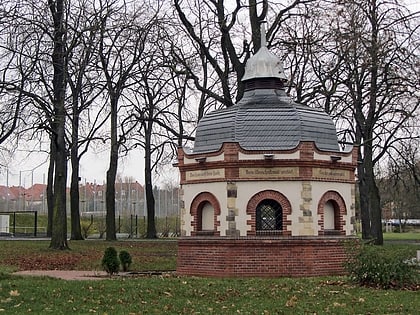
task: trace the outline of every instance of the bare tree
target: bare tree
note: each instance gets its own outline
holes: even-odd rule
[[[389,215],[388,219],[392,217],[398,219],[400,223],[399,226],[401,233],[403,231],[408,219],[416,219],[420,218],[420,167],[419,144],[419,139],[408,139],[395,145],[396,152],[390,155],[388,163],[382,169],[381,175],[377,181],[380,192],[382,209],[388,211]]]
[[[169,67],[165,67],[166,59],[163,51],[159,51],[161,38],[159,31],[155,31],[153,37],[156,39],[148,43],[149,50],[141,62],[139,80],[137,88],[135,109],[136,111],[135,119],[141,123],[140,136],[135,142],[144,148],[145,166],[144,170],[145,178],[145,192],[147,208],[147,238],[156,238],[155,211],[155,200],[153,192],[153,179],[152,172],[165,154],[167,146],[172,144],[179,139],[175,136],[175,140],[167,133],[177,133],[171,126],[177,117],[171,111],[174,107],[172,103],[172,94],[176,92],[172,87],[171,82],[173,78],[168,73]]]
[[[67,249],[66,200],[67,158],[65,135],[65,124],[66,120],[65,97],[66,82],[65,77],[65,6],[63,1],[50,1],[41,4],[30,1],[16,3],[7,1],[2,3],[2,13],[7,12],[4,26],[12,40],[7,47],[3,47],[11,55],[17,58],[10,59],[9,65],[18,64],[20,70],[11,74],[3,76],[1,84],[11,91],[17,92],[33,105],[28,121],[33,121],[33,128],[31,132],[48,131],[51,141],[51,165],[54,169],[54,184],[51,179],[48,184],[54,198],[49,206],[49,216],[51,231],[51,240],[50,247],[56,249]],[[23,79],[25,81],[15,81],[15,77]],[[31,120],[34,115],[37,119]]]
[[[267,33],[268,43],[271,47],[272,40],[281,25],[296,9],[314,0],[298,0],[290,1],[285,5],[279,2],[270,3],[266,0],[261,1],[249,0],[247,4],[239,0],[234,4],[223,1],[189,1],[175,0],[175,7],[181,23],[185,29],[191,41],[191,46],[195,49],[194,53],[199,56],[201,64],[209,64],[211,68],[206,67],[206,76],[201,79],[202,75],[195,72],[186,62],[185,66],[191,79],[193,79],[197,89],[207,94],[218,102],[228,107],[234,105],[234,94],[237,100],[241,99],[245,88],[241,80],[244,74],[246,62],[250,56],[251,48],[247,40],[247,36],[251,37],[254,53],[260,48],[260,23],[271,17]],[[218,84],[207,84],[211,75]],[[203,108],[199,108],[199,113],[204,112]],[[275,14],[270,16],[269,12],[275,12]],[[238,41],[237,37],[241,37],[242,41]],[[250,34],[247,33],[250,25]],[[269,11],[269,5],[273,6]],[[243,22],[244,18],[247,22]]]
[[[258,49],[259,22],[268,19],[268,46],[292,55],[286,60],[293,81],[290,91],[294,92],[298,101],[323,108],[335,118],[345,141],[355,143],[360,146],[358,171],[360,202],[362,209],[363,237],[374,239],[377,244],[382,244],[380,197],[375,182],[375,166],[387,152],[392,144],[404,137],[413,137],[407,131],[419,105],[417,92],[419,83],[418,37],[419,27],[414,22],[415,15],[411,15],[394,1],[369,0],[364,2],[356,1],[341,2],[317,1],[317,7],[311,7],[308,1],[291,1],[283,7],[275,2],[248,2],[249,13],[247,19],[251,28],[250,35],[254,50]],[[233,103],[226,90],[233,91],[229,82],[231,71],[235,73],[237,82],[240,78],[252,45],[242,44],[232,38],[241,31],[236,27],[245,6],[239,1],[229,7],[222,1],[205,1],[201,9],[195,9],[190,1],[174,1],[181,21],[189,35],[198,55],[204,56],[217,75],[217,80],[224,83],[218,101],[227,106]],[[237,99],[241,97],[241,85],[238,83]],[[209,36],[202,25],[213,29]],[[247,30],[242,30],[242,38],[248,35]],[[197,89],[204,88],[196,83]]]
[[[360,146],[358,172],[363,239],[374,239],[376,244],[383,244],[380,195],[375,180],[375,166],[387,152],[393,143],[401,141],[401,138],[412,136],[404,131],[410,129],[410,121],[418,109],[420,103],[412,93],[418,88],[419,61],[418,56],[419,47],[414,39],[419,29],[410,25],[410,15],[405,14],[402,8],[398,4],[387,1],[370,0],[365,2],[349,1],[338,7],[338,17],[335,27],[336,40],[339,44],[339,52],[345,71],[340,75],[345,77],[345,86],[348,97],[343,98],[345,108],[352,108],[354,123],[354,141]]]
[[[72,168],[70,190],[71,240],[78,240],[83,239],[80,223],[79,194],[79,181],[80,177],[79,167],[82,156],[88,151],[90,143],[97,137],[98,129],[102,127],[109,116],[103,114],[105,105],[98,106],[97,102],[100,102],[104,86],[103,84],[98,84],[100,81],[100,75],[96,68],[97,58],[97,48],[99,33],[99,22],[92,10],[92,3],[84,2],[78,5],[74,4],[72,8],[69,8],[68,30],[67,65],[67,77],[70,94],[71,113],[70,120],[71,124],[70,159]],[[90,114],[85,114],[88,109]]]
[[[35,132],[33,126],[37,127],[36,123],[39,116],[33,109],[37,102],[42,102],[41,98],[37,97],[32,98],[31,95],[40,96],[35,90],[33,82],[33,74],[36,70],[36,60],[30,53],[38,54],[38,49],[33,47],[32,43],[28,43],[28,38],[32,38],[33,28],[28,27],[28,23],[22,23],[22,14],[24,17],[25,9],[21,14],[18,7],[13,3],[6,1],[0,5],[0,58],[1,62],[0,67],[0,113],[1,117],[0,126],[0,144],[5,144],[7,140],[11,149],[9,152],[13,153],[21,140],[30,139]]]
[[[6,141],[6,139],[10,137],[15,129],[17,128],[19,117],[20,119],[22,100],[22,93],[18,93],[17,98],[10,98],[6,95],[4,97],[4,93],[0,93],[0,95],[3,95],[2,99],[2,103],[0,105],[0,114],[2,118],[0,125],[0,144]]]
[[[123,91],[132,83],[134,78],[138,72],[138,63],[143,54],[144,44],[150,27],[154,22],[153,12],[157,12],[154,9],[144,6],[141,9],[137,7],[135,2],[121,4],[109,1],[103,1],[97,13],[101,20],[99,50],[100,67],[105,79],[106,90],[108,94],[110,114],[110,159],[106,177],[106,202],[107,212],[106,217],[107,229],[106,240],[116,240],[115,213],[115,181],[117,172],[119,152],[121,145],[126,141],[127,126],[122,122],[123,104],[121,100],[123,96]],[[148,15],[148,10],[152,12],[152,16]],[[117,130],[121,131],[120,136]]]
[[[133,124],[138,124],[139,132],[132,135],[130,142],[134,148],[139,146],[143,149],[145,165],[144,171],[145,181],[145,196],[147,207],[147,225],[146,238],[157,238],[155,219],[154,172],[157,176],[164,165],[173,160],[178,145],[182,145],[184,140],[194,139],[186,133],[186,125],[194,122],[193,115],[189,110],[186,100],[190,89],[186,72],[182,65],[177,63],[178,54],[174,59],[175,43],[179,38],[175,32],[167,27],[169,23],[162,14],[150,30],[143,57],[139,61],[139,72],[136,78],[136,84],[129,88],[132,99],[132,105],[134,109]]]
[[[66,76],[66,61],[65,57],[66,53],[65,49],[66,45],[65,22],[66,18],[65,13],[66,9],[64,0],[49,0],[48,3],[53,23],[53,51],[51,55],[53,70],[53,77],[52,81],[54,98],[53,99],[54,114],[52,128],[52,140],[55,152],[55,168],[54,191],[53,226],[50,247],[54,249],[68,249],[67,236],[66,193],[67,171],[67,151],[65,135],[66,116],[67,114],[65,106]]]

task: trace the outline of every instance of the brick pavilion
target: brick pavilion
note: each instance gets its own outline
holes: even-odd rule
[[[310,276],[343,274],[343,263],[345,259],[344,242],[355,239],[353,224],[355,212],[355,171],[357,159],[357,149],[340,150],[335,125],[329,116],[323,111],[293,102],[285,93],[284,86],[286,79],[280,59],[268,50],[263,34],[261,48],[247,63],[244,77],[245,91],[243,98],[234,106],[207,114],[199,121],[193,151],[178,149],[178,166],[180,173],[181,217],[181,235],[178,245],[177,273],[184,275],[221,276]]]

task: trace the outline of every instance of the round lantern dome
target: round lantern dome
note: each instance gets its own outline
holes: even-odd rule
[[[252,57],[247,62],[244,76],[242,80],[245,84],[245,90],[243,98],[235,105],[229,108],[214,111],[204,116],[199,122],[197,129],[193,153],[204,153],[218,151],[225,142],[237,142],[244,150],[288,150],[296,148],[303,141],[313,141],[319,150],[328,151],[340,151],[335,126],[328,114],[321,110],[293,102],[286,94],[283,87],[283,83],[286,79],[281,60],[267,50],[264,34],[260,50]]]
[[[274,54],[268,50],[266,40],[265,24],[264,21],[261,25],[261,46],[257,53],[248,60],[246,64],[245,71],[242,81],[247,81],[252,79],[265,78],[277,78],[283,81],[287,81],[287,78],[284,73],[283,65],[280,59]]]

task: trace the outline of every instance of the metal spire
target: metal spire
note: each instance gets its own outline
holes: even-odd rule
[[[267,47],[266,33],[266,29],[265,27],[266,21],[262,21],[261,23],[260,30],[261,35],[259,36],[261,37],[260,44],[261,47]]]

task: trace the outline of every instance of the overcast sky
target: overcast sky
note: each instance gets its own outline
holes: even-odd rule
[[[22,154],[18,154],[14,160],[10,163],[8,173],[8,180],[9,186],[16,186],[20,184],[26,188],[32,186],[32,174],[34,183],[40,183],[46,182],[47,170],[48,165],[47,156],[44,152],[37,154],[31,154],[29,158]],[[109,162],[108,151],[100,154],[89,153],[82,158],[80,169],[80,176],[83,182],[95,182],[101,185],[105,180]],[[140,151],[132,152],[129,157],[120,158],[118,172],[123,177],[132,177],[143,185],[144,181],[143,153]],[[0,177],[0,185],[7,186],[7,179],[6,172],[3,168]],[[70,175],[71,167],[69,162],[69,177]]]
[[[7,185],[11,186],[20,184],[25,187],[30,187],[34,183],[43,183],[47,173],[48,157],[46,153],[40,154],[31,154],[28,158],[26,154],[17,154],[14,160],[10,162],[8,172],[2,168],[0,174],[0,185]],[[80,176],[83,182],[95,182],[101,185],[105,180],[109,162],[108,151],[100,154],[89,153],[82,158],[80,169]],[[132,177],[140,183],[144,185],[144,155],[141,150],[137,150],[126,157],[120,159],[117,173],[123,177]],[[170,165],[165,169],[160,176],[155,176],[154,181],[156,185],[162,185],[168,182],[175,183],[178,179],[178,170]],[[412,12],[420,11],[420,0],[407,0],[406,2]],[[69,162],[69,176],[71,171]]]

